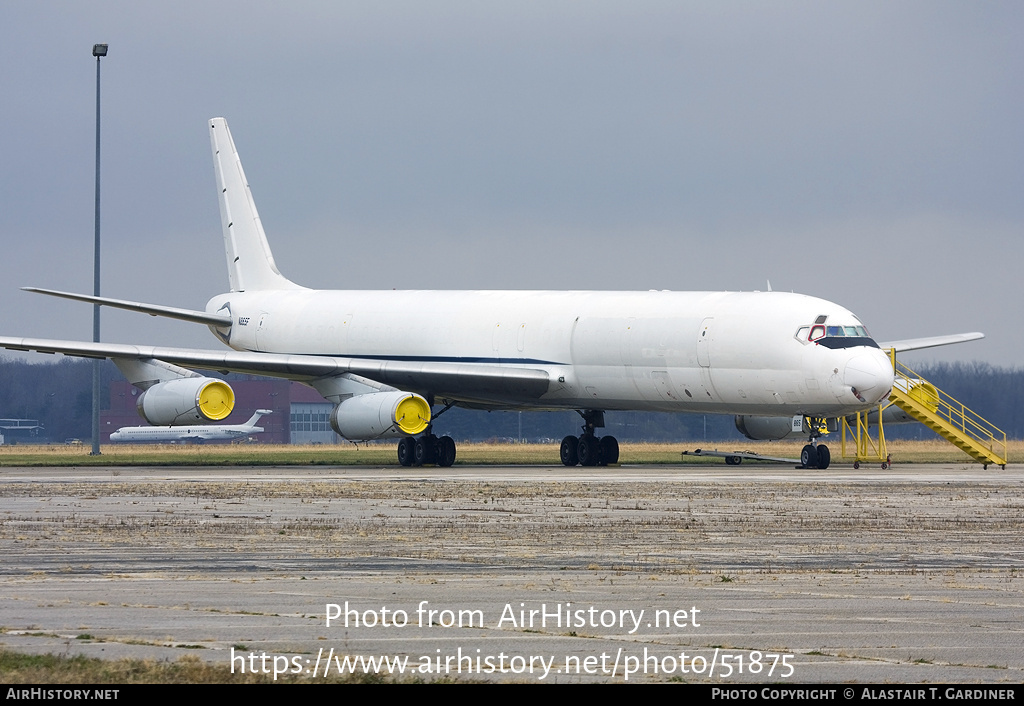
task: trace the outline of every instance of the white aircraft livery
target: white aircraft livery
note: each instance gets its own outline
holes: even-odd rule
[[[198,442],[241,439],[265,431],[263,427],[255,426],[261,416],[272,414],[271,410],[261,409],[256,411],[245,424],[227,425],[165,426],[152,426],[122,427],[110,435],[110,442],[133,443],[172,442]]]
[[[336,433],[350,440],[397,438],[400,464],[452,466],[457,453],[454,440],[432,434],[433,407],[441,414],[453,406],[482,409],[541,410],[572,409],[582,415],[582,434],[564,438],[559,455],[566,466],[617,464],[619,447],[614,436],[598,436],[606,411],[643,410],[736,415],[740,429],[783,419],[787,435],[794,417],[824,420],[871,408],[887,397],[895,381],[891,361],[857,317],[845,308],[819,298],[783,292],[444,291],[365,291],[311,290],[291,282],[277,268],[225,119],[209,120],[230,288],[199,311],[41,289],[31,291],[204,324],[230,349],[217,351],[2,337],[0,347],[112,359],[130,382],[144,391],[138,402],[140,414],[153,425],[188,426],[225,419],[233,407],[233,394],[226,382],[203,376],[189,368],[240,372],[285,378],[307,384],[336,405],[329,418]],[[807,467],[828,467],[829,448],[817,442],[819,424],[813,424],[801,460]],[[885,344],[900,351],[981,338],[974,333]]]

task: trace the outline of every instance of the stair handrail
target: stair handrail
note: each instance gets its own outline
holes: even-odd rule
[[[1002,449],[1001,459],[1006,459],[1006,433],[995,425],[950,395],[932,385],[937,397],[933,400],[938,406],[936,411],[930,412],[982,445],[986,445],[989,450],[997,454],[995,446],[1000,445]],[[910,391],[924,380],[921,376],[895,359],[895,351],[889,351],[897,380],[903,380],[906,386],[901,390],[897,384],[893,391],[894,395],[898,390],[901,395],[912,398]]]

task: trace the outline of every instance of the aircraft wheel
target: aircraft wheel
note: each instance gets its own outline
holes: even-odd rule
[[[803,468],[817,468],[818,462],[818,453],[816,448],[813,445],[809,444],[803,447],[801,454],[801,464]]]
[[[579,438],[577,452],[581,466],[589,467],[598,465],[600,461],[600,444],[595,436],[585,435]]]
[[[448,436],[443,436],[438,439],[437,448],[437,465],[441,467],[451,467],[454,463],[456,456],[456,444],[452,438]]]
[[[575,436],[566,436],[562,441],[560,449],[560,458],[563,465],[568,467],[572,467],[577,465],[579,461],[578,453],[579,439]]]
[[[860,468],[860,463],[859,461],[855,461],[853,465],[853,468],[856,470]]]
[[[410,437],[404,437],[398,443],[397,453],[400,465],[404,467],[411,467],[414,462],[414,452],[415,440]]]
[[[819,469],[823,470],[828,468],[830,463],[830,451],[828,447],[824,445],[817,446],[818,453],[817,466]]]
[[[599,441],[601,465],[613,465],[618,463],[619,455],[619,446],[616,438],[612,436],[603,436]]]
[[[433,445],[434,439],[425,436],[415,439],[414,446],[414,465],[418,467],[432,462],[435,455],[433,452]]]
[[[726,456],[725,461],[727,465],[738,465],[742,462],[742,457],[738,456]]]

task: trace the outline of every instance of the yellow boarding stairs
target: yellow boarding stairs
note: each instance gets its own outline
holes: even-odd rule
[[[922,423],[984,465],[995,464],[1005,469],[1007,458],[1006,434],[1001,430],[897,361],[893,350],[888,352],[896,373],[894,387],[887,401],[874,410],[857,414],[852,427],[846,418],[842,420],[842,457],[847,458],[847,433],[856,446],[854,467],[858,469],[861,461],[874,460],[881,461],[884,470],[891,462],[886,450],[884,427],[885,411],[893,405],[913,419]],[[878,425],[878,442],[869,436],[869,423]]]

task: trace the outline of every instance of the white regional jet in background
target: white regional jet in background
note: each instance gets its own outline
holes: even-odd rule
[[[156,426],[122,427],[110,435],[110,442],[135,443],[166,442],[188,441],[200,443],[207,441],[232,440],[244,438],[264,431],[263,427],[255,426],[261,416],[271,414],[272,410],[258,409],[245,424],[226,425]]]
[[[451,466],[457,453],[454,440],[432,434],[432,408],[539,410],[572,409],[582,415],[582,434],[564,438],[559,456],[566,466],[617,463],[619,445],[613,436],[597,437],[607,411],[640,410],[738,415],[738,426],[763,429],[762,439],[779,425],[789,434],[793,417],[835,418],[871,408],[886,398],[895,381],[891,362],[857,317],[841,306],[814,297],[782,292],[412,291],[311,290],[289,281],[277,268],[225,119],[209,120],[230,286],[199,311],[38,289],[32,291],[204,324],[232,350],[215,351],[3,337],[0,347],[112,359],[130,382],[143,390],[138,410],[153,425],[188,425],[224,419],[231,411],[234,396],[228,384],[185,368],[194,368],[274,376],[306,383],[336,405],[329,418],[335,431],[349,440],[397,438],[400,464]],[[830,456],[812,423],[801,461],[808,467],[828,467]],[[979,333],[885,344],[903,351],[982,337]]]

